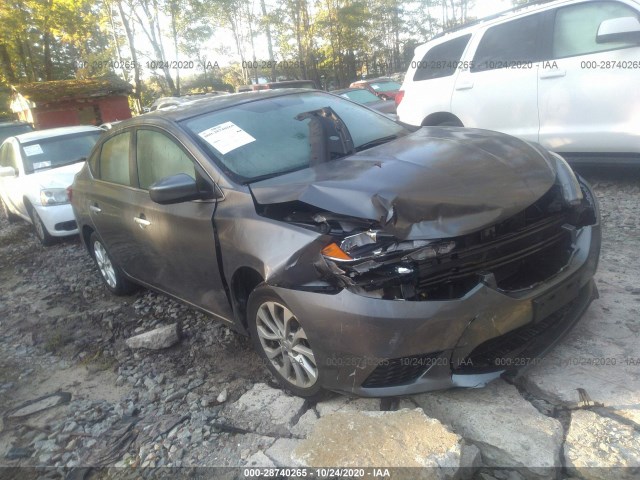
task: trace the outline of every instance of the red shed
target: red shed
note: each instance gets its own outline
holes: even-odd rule
[[[12,86],[13,94],[11,104],[11,110],[18,115],[19,120],[32,123],[36,129],[42,129],[66,126],[81,125],[96,125],[131,118],[131,113],[128,102],[128,96],[132,90],[132,85],[116,77],[104,77],[79,80],[66,80],[41,82]]]

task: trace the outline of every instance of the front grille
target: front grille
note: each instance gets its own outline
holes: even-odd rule
[[[55,224],[54,229],[57,231],[71,231],[77,229],[77,226],[76,221],[73,220],[71,221],[62,222]]]
[[[412,383],[426,371],[436,364],[441,352],[390,359],[381,362],[362,384],[363,388],[379,388],[406,385]]]
[[[591,291],[588,285],[581,290],[578,296],[561,308],[536,323],[526,325],[501,336],[489,340],[479,345],[460,363],[460,367],[456,368],[456,373],[465,373],[485,371],[503,367],[510,369],[526,366],[544,350],[548,347],[549,343],[558,338],[575,318],[574,312],[587,302]]]
[[[453,252],[446,256],[419,262],[417,280],[415,288],[418,300],[442,300],[460,298],[477,285],[484,274],[492,273],[497,287],[505,291],[514,291],[530,287],[549,278],[566,266],[572,255],[572,240],[571,229],[567,227],[570,222],[569,213],[559,207],[558,190],[554,187],[537,202],[522,212],[488,229],[455,239],[457,246]]]

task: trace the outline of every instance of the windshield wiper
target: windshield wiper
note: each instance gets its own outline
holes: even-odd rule
[[[396,135],[389,135],[391,136],[382,137],[363,144],[357,147],[356,146],[356,151],[363,151],[363,150],[387,143],[390,141],[394,140],[399,137]]]
[[[275,172],[262,175],[255,177],[253,177],[241,183],[245,185],[265,180],[290,173],[306,168],[306,166],[302,166],[291,169]]]

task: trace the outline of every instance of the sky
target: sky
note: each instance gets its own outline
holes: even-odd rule
[[[507,10],[513,6],[511,0],[475,0],[474,5],[468,13],[470,17],[481,18],[503,11]],[[221,30],[217,30],[213,38],[206,42],[205,49],[213,51],[216,45],[224,45],[231,46],[235,44],[232,34],[229,32]],[[256,57],[264,59],[268,58],[268,51],[267,47],[266,36],[262,35],[258,35],[255,41]],[[221,56],[214,53],[207,55],[213,61],[217,61],[220,67],[224,67],[234,62],[239,61],[235,54],[235,47],[231,56]],[[167,57],[172,60],[173,54],[172,47],[167,47]],[[251,59],[250,52],[245,52],[247,61]],[[162,28],[168,32],[168,25],[163,24]],[[147,42],[141,37],[142,43],[138,42],[139,45],[143,45]],[[191,72],[183,72],[184,76],[188,77]],[[149,72],[143,72],[143,77],[147,77]],[[182,54],[180,60],[188,60]],[[170,41],[166,40],[165,45],[170,45]],[[271,2],[267,2],[268,7]]]

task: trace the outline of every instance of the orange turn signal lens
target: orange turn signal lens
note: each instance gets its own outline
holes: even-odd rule
[[[321,253],[325,256],[332,259],[339,260],[352,260],[352,258],[346,253],[335,243],[332,243],[322,249]]]

